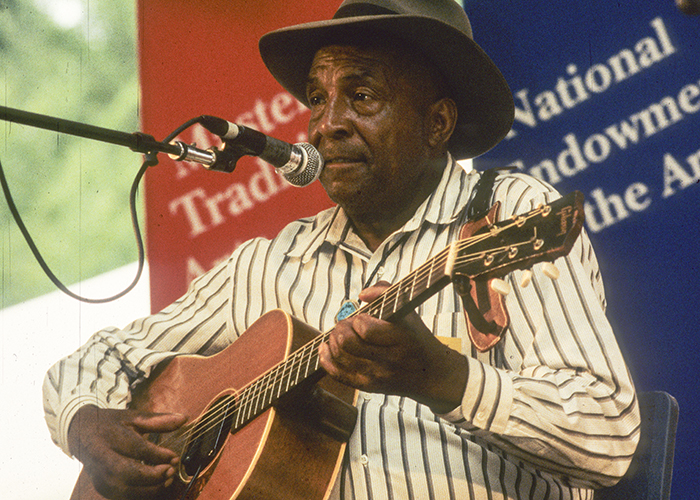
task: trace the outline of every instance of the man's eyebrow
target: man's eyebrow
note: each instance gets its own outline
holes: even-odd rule
[[[345,84],[350,83],[379,81],[378,71],[362,70],[342,75],[338,78],[339,82]],[[312,73],[310,73],[306,82],[306,88],[308,89],[315,86],[320,86],[320,79]]]

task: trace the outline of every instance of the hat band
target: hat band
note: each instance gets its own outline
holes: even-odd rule
[[[386,8],[374,5],[361,3],[355,3],[342,6],[338,9],[332,19],[337,19],[353,17],[370,16],[378,15],[397,14],[396,12]]]

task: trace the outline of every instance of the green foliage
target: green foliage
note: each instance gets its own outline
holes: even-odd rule
[[[138,131],[139,86],[137,77],[134,0],[0,0],[0,105],[126,132]],[[66,284],[74,283],[137,260],[137,253],[129,212],[128,196],[131,183],[143,158],[126,148],[21,125],[0,121],[0,158],[13,196],[26,225],[53,272]],[[0,207],[0,308],[55,290],[32,256],[3,200]],[[62,8],[79,6],[83,15],[74,27],[65,28],[44,8],[52,2]]]

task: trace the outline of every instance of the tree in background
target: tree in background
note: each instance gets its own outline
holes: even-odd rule
[[[5,106],[127,132],[138,131],[139,90],[136,57],[135,0],[0,0],[0,103]],[[66,284],[75,283],[135,261],[137,254],[129,213],[128,196],[131,183],[142,161],[141,156],[125,148],[0,121],[0,159],[17,206],[36,243],[53,272]],[[0,308],[55,290],[34,259],[3,201],[0,207]]]

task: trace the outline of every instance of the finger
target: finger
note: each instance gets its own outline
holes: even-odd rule
[[[332,360],[332,356],[329,345],[326,343],[324,343],[319,346],[318,350],[319,364],[326,372],[332,376],[335,375],[336,369]]]
[[[366,370],[365,365],[361,360],[348,355],[337,357],[332,356],[329,346],[323,343],[319,348],[319,362],[328,375],[344,384],[361,389],[365,389],[366,382],[364,374]]]
[[[357,359],[374,359],[378,357],[377,346],[367,342],[355,331],[354,327],[355,323],[354,319],[349,319],[338,324],[329,338],[328,344],[333,360],[337,363],[343,361],[347,364]]]
[[[158,480],[151,483],[126,482],[123,477],[108,475],[93,477],[93,483],[98,493],[106,498],[117,500],[149,499],[166,498],[164,494],[173,483],[175,478],[174,475],[162,480]],[[172,498],[168,495],[167,498]]]
[[[325,370],[328,375],[337,380],[348,385],[351,385],[335,356],[331,353],[331,349],[329,345],[324,343],[320,345],[318,350],[319,356],[319,362],[322,368]]]
[[[132,487],[157,486],[164,486],[166,482],[173,478],[176,473],[176,469],[169,464],[149,465],[134,461],[131,461],[128,468],[123,471],[122,479],[124,483]]]
[[[397,322],[398,325],[402,325],[414,331],[421,335],[425,335],[432,338],[434,335],[420,317],[415,311],[411,311]]]
[[[176,453],[145,438],[141,434],[165,433],[175,431],[181,427],[188,419],[185,415],[174,413],[154,413],[136,412],[131,415],[130,425],[137,434],[131,436],[133,440],[130,445],[131,449],[135,451],[130,455],[146,463],[154,465],[171,462],[176,464],[179,458]]]
[[[154,498],[145,494],[152,494],[162,491],[169,485],[173,483],[176,473],[176,469],[168,464],[153,466],[143,464],[133,459],[124,457],[114,452],[110,452],[102,455],[99,461],[86,463],[85,467],[96,488],[104,497],[116,499],[123,498]]]
[[[140,412],[135,414],[131,423],[140,432],[145,433],[158,432],[158,433],[175,431],[187,421],[187,416],[176,413],[144,413]]]
[[[391,285],[385,281],[381,281],[373,285],[362,290],[358,296],[359,299],[364,302],[370,302],[374,300],[380,296]]]
[[[111,441],[113,450],[121,455],[145,464],[152,465],[169,464],[178,459],[177,453],[163,446],[159,446],[153,443],[134,429],[126,429],[121,439]]]
[[[123,484],[133,488],[153,486],[163,486],[176,476],[177,472],[176,468],[169,464],[149,465],[129,458],[120,469],[115,469],[115,476],[119,478],[119,481]]]
[[[117,418],[108,425],[105,418],[104,425],[97,427],[95,436],[87,440],[92,445],[89,455],[98,460],[102,453],[115,453],[126,460],[133,460],[151,465],[168,464],[177,458],[177,453],[163,446],[159,446],[148,440],[146,436],[138,431],[134,422],[140,418],[135,412],[109,413]],[[124,467],[124,465],[118,463],[119,466]]]
[[[406,334],[399,329],[395,324],[384,321],[365,314],[361,314],[351,318],[352,324],[352,328],[356,336],[364,345],[371,346],[390,347],[405,341],[404,337]]]

